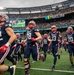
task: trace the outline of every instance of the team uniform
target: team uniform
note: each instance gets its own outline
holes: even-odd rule
[[[24,50],[24,58],[25,66],[28,65],[28,66],[29,67],[25,68],[25,73],[26,75],[30,75],[29,72],[30,64],[29,60],[30,58],[30,54],[32,54],[32,57],[34,61],[37,61],[38,53],[37,49],[38,49],[36,44],[38,43],[32,38],[37,38],[36,34],[35,33],[35,32],[39,32],[39,30],[34,28],[33,29],[29,29],[26,31],[27,43],[27,44]]]
[[[0,47],[7,43],[10,37],[8,36],[5,30],[7,27],[10,27],[6,24],[2,26],[0,26]],[[0,52],[0,63],[1,65],[8,54],[10,49],[9,47],[6,51],[7,52],[3,52],[5,53]]]
[[[38,29],[35,28],[36,24],[34,21],[30,21],[28,24],[28,27],[26,29],[26,40],[27,44],[24,50],[24,57],[25,71],[25,75],[30,75],[29,71],[30,65],[30,61],[29,63],[30,58],[30,54],[32,54],[32,57],[34,61],[37,61],[38,53],[37,49],[38,51],[38,46],[37,41],[41,40],[42,39],[41,34],[40,34]]]
[[[15,45],[15,40],[10,46],[10,50],[7,56],[6,55],[7,60],[11,61],[13,65],[16,65],[17,63],[14,59],[13,55],[14,57],[14,53],[12,53],[16,50],[12,47]]]
[[[22,38],[21,37],[16,39],[16,44],[15,42],[16,46],[14,54],[18,56],[18,60],[17,58],[18,62],[20,59],[22,62],[21,50],[22,44],[19,44],[20,41],[21,43]]]
[[[74,33],[70,34],[66,34],[66,35],[68,42],[68,51],[71,57],[73,55],[74,49],[74,43],[73,45],[74,39]]]
[[[66,44],[67,40],[65,38],[63,42],[63,47],[66,52],[68,48],[68,44]],[[65,37],[66,37],[66,36],[65,35]]]
[[[44,57],[45,57],[43,61],[47,60],[46,59],[46,54],[48,50],[48,46],[49,42],[47,38],[43,38],[42,43],[43,41],[43,47],[42,48],[44,52]]]
[[[2,26],[1,24],[0,26],[0,70],[2,70],[1,67],[2,69],[1,65],[5,64],[4,63],[4,60],[7,56],[10,51],[10,45],[8,45],[10,44],[6,45],[8,41],[10,38],[11,37],[7,34],[6,30],[7,28],[11,28],[11,25],[10,27],[8,22],[3,22]],[[14,75],[15,74],[15,70],[16,66],[10,66],[12,67],[8,66],[10,67],[6,66],[4,67],[8,67],[8,71],[10,72],[10,75]],[[0,72],[1,75],[1,71]],[[1,17],[1,16],[0,15],[0,17]],[[7,70],[6,69],[6,71],[7,71]],[[3,74],[3,73],[2,72],[2,74]]]
[[[74,50],[74,35],[73,28],[72,27],[68,27],[66,36],[67,40],[67,42],[66,42],[68,45],[69,59],[71,64],[72,69],[73,68],[74,68],[73,58]]]
[[[58,54],[57,55],[58,51],[58,44],[59,32],[54,32],[56,33],[50,32],[49,35],[52,40],[51,46],[52,50],[52,53],[54,57],[53,67],[51,68],[55,68],[56,63]]]
[[[58,32],[56,33],[51,32],[49,33],[51,40],[52,38],[52,52],[54,56],[55,56],[58,51],[58,41],[59,33]]]
[[[24,51],[24,58],[30,58],[30,54],[32,53],[32,56],[35,61],[37,60],[37,54],[38,56],[37,50],[36,41],[32,41],[31,38],[36,38],[37,37],[35,33],[35,32],[39,32],[39,30],[37,29],[32,29],[30,30],[31,29],[27,30],[26,34],[27,38],[27,45]]]
[[[44,37],[42,41],[43,41],[43,51],[46,53],[48,49],[49,40],[48,42],[47,38],[45,39]]]

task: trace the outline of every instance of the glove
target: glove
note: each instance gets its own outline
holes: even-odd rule
[[[0,47],[0,52],[3,53],[7,50],[8,46],[4,45]]]
[[[74,41],[71,43],[74,44]]]
[[[35,38],[31,38],[31,42],[32,40],[33,42],[37,40]]]

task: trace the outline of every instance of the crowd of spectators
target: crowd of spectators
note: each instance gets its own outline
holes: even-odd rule
[[[37,28],[49,28],[53,25],[56,25],[57,27],[64,26],[69,26],[74,25],[74,19],[67,19],[69,20],[64,20],[60,21],[62,20],[58,21],[57,21],[49,23],[43,23],[37,24]]]
[[[9,14],[7,15],[11,18],[24,18],[28,19],[37,18],[43,18],[44,16],[51,15],[64,14],[70,13],[74,12],[74,7],[69,7],[71,8],[62,9],[54,11],[48,12],[37,13],[25,14],[19,14],[21,15],[17,14],[13,15],[15,14]],[[59,17],[59,21],[58,19],[57,21],[55,17],[55,20],[54,20],[50,22],[44,22],[40,21],[42,22],[39,21],[38,23],[35,24],[37,24],[37,28],[41,29],[42,28],[49,28],[53,25],[56,25],[57,27],[64,26],[69,26],[74,25],[74,17],[70,18],[72,17],[69,18],[69,17],[63,20],[60,18]],[[18,30],[18,29],[22,30],[26,28],[27,27],[23,28],[14,28],[14,30]]]
[[[25,14],[27,13],[23,14],[8,14],[9,18],[23,18],[27,19],[38,18],[42,18],[48,15],[52,16],[50,15],[52,15],[65,14],[70,13],[74,11],[74,7],[70,7],[70,8],[61,9],[53,11],[44,12],[36,13],[29,13]]]

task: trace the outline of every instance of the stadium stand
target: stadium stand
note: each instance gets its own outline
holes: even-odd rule
[[[44,28],[51,28],[49,27],[55,24],[57,27],[64,26],[68,26],[72,25],[73,27],[74,23],[74,20],[73,22],[74,18],[73,15],[74,17],[74,0],[69,0],[62,2],[50,5],[41,6],[35,7],[21,8],[7,8],[3,10],[0,10],[0,12],[6,12],[10,19],[11,18],[17,18],[15,19],[20,18],[25,18],[26,23],[25,28],[21,27],[20,28],[18,27],[12,29],[17,30],[24,30],[25,29],[27,25],[30,20],[35,20],[37,24],[37,28],[41,29],[45,30],[43,29],[48,30]],[[49,17],[51,18],[46,20],[45,17],[47,16],[51,16]]]

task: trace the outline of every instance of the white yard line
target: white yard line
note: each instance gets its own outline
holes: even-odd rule
[[[42,71],[40,70],[45,71],[53,71],[51,69],[47,69],[39,68],[30,68],[33,70],[37,70]],[[74,73],[74,71],[62,70],[54,70],[55,72],[59,72],[70,73]],[[24,69],[24,67],[18,67],[16,68],[23,69]]]

